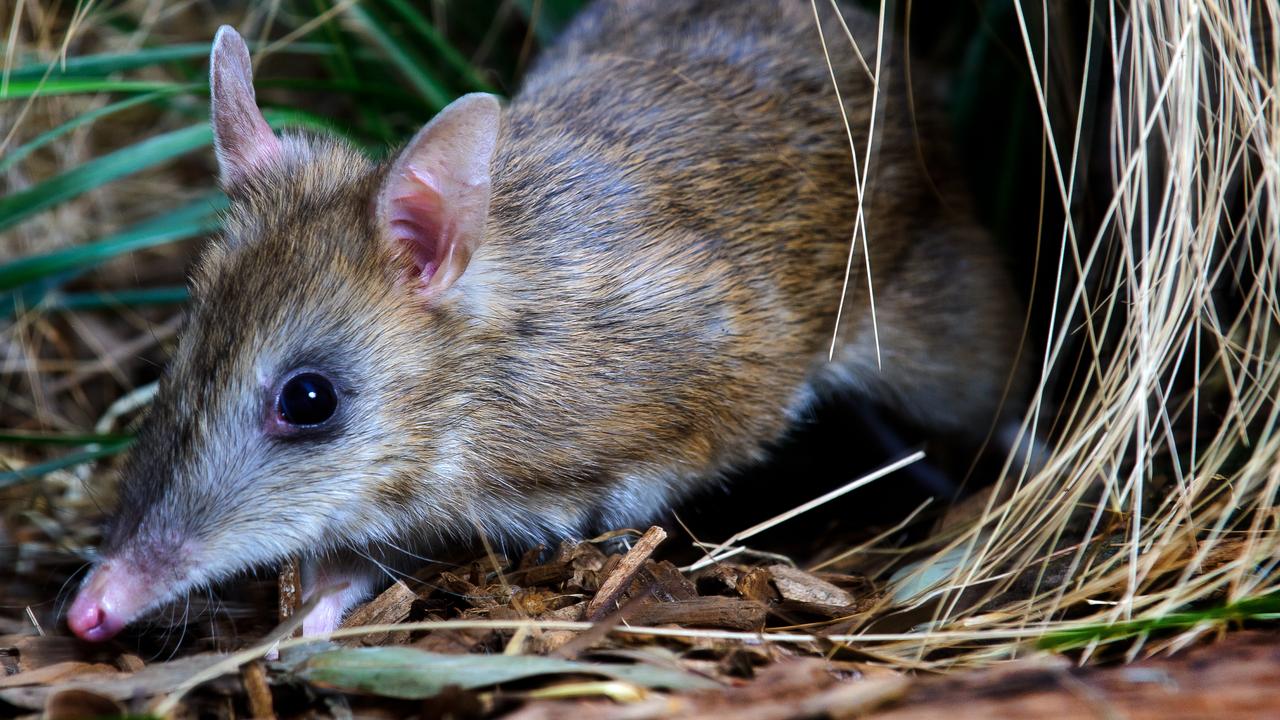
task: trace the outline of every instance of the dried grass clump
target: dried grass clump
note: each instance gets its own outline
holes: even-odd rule
[[[942,665],[966,664],[1009,656],[1024,639],[1048,636],[1091,653],[1105,638],[1131,638],[1126,655],[1182,646],[1223,625],[1208,617],[1186,616],[1182,633],[1153,642],[1147,632],[1160,627],[1159,619],[1199,601],[1230,606],[1278,589],[1276,503],[1280,474],[1276,399],[1280,389],[1277,347],[1280,252],[1280,112],[1275,103],[1280,3],[1136,0],[1100,6],[1090,39],[1113,69],[1108,143],[1113,190],[1099,228],[1088,229],[1069,219],[1059,237],[1042,237],[1042,251],[1057,254],[1052,318],[1039,398],[1043,402],[1053,377],[1068,376],[1072,390],[1054,421],[1028,419],[1025,431],[1053,432],[1057,448],[1039,473],[1009,466],[979,517],[932,556],[950,570],[911,601],[887,609],[927,606],[933,622],[919,631],[876,639],[877,653],[904,663],[935,656]],[[1047,133],[1074,122],[1073,144],[1046,146],[1050,164],[1048,195],[1071,217],[1082,193],[1082,118],[1054,117],[1044,110]],[[899,596],[921,585],[931,563],[923,563],[899,587]],[[1036,67],[1042,109],[1047,107],[1048,68]],[[1028,59],[1035,52],[1025,20],[1022,26]]]

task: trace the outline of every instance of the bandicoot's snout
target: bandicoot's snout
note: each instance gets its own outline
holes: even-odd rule
[[[147,584],[145,578],[122,563],[108,562],[96,568],[79,591],[68,614],[67,623],[73,633],[83,640],[97,642],[108,640],[117,634],[147,606],[151,604],[156,595],[155,590]]]

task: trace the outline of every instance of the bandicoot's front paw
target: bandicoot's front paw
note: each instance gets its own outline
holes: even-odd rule
[[[327,637],[339,627],[346,614],[369,594],[373,586],[373,578],[369,573],[358,570],[336,570],[324,567],[310,567],[304,569],[304,597],[306,602],[319,595],[314,606],[303,620],[303,635],[307,637]]]
[[[304,637],[326,637],[338,628],[347,608],[342,606],[334,596],[329,596],[321,599],[305,618],[302,627]]]

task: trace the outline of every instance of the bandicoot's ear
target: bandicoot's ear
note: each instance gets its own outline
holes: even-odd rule
[[[230,26],[222,25],[216,34],[210,56],[211,115],[215,146],[223,186],[231,189],[266,166],[278,162],[282,154],[282,146],[257,107],[252,82],[252,70],[248,50],[241,36]]]
[[[475,92],[456,99],[416,134],[394,163],[382,187],[377,203],[377,219],[385,238],[412,261],[411,276],[423,297],[432,297],[450,287],[465,270],[474,250],[480,245],[488,213],[491,187],[490,166],[500,125],[500,105],[494,96]]]

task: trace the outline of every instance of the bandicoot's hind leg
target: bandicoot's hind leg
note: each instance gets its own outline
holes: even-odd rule
[[[979,229],[949,226],[939,222],[924,231],[889,267],[872,268],[876,321],[873,327],[870,308],[851,314],[828,372],[836,384],[871,398],[925,428],[977,446],[992,432],[1000,451],[1014,450],[1017,424],[1027,408],[1029,377],[1026,357],[1018,358],[1024,315],[1006,273],[984,235]]]

